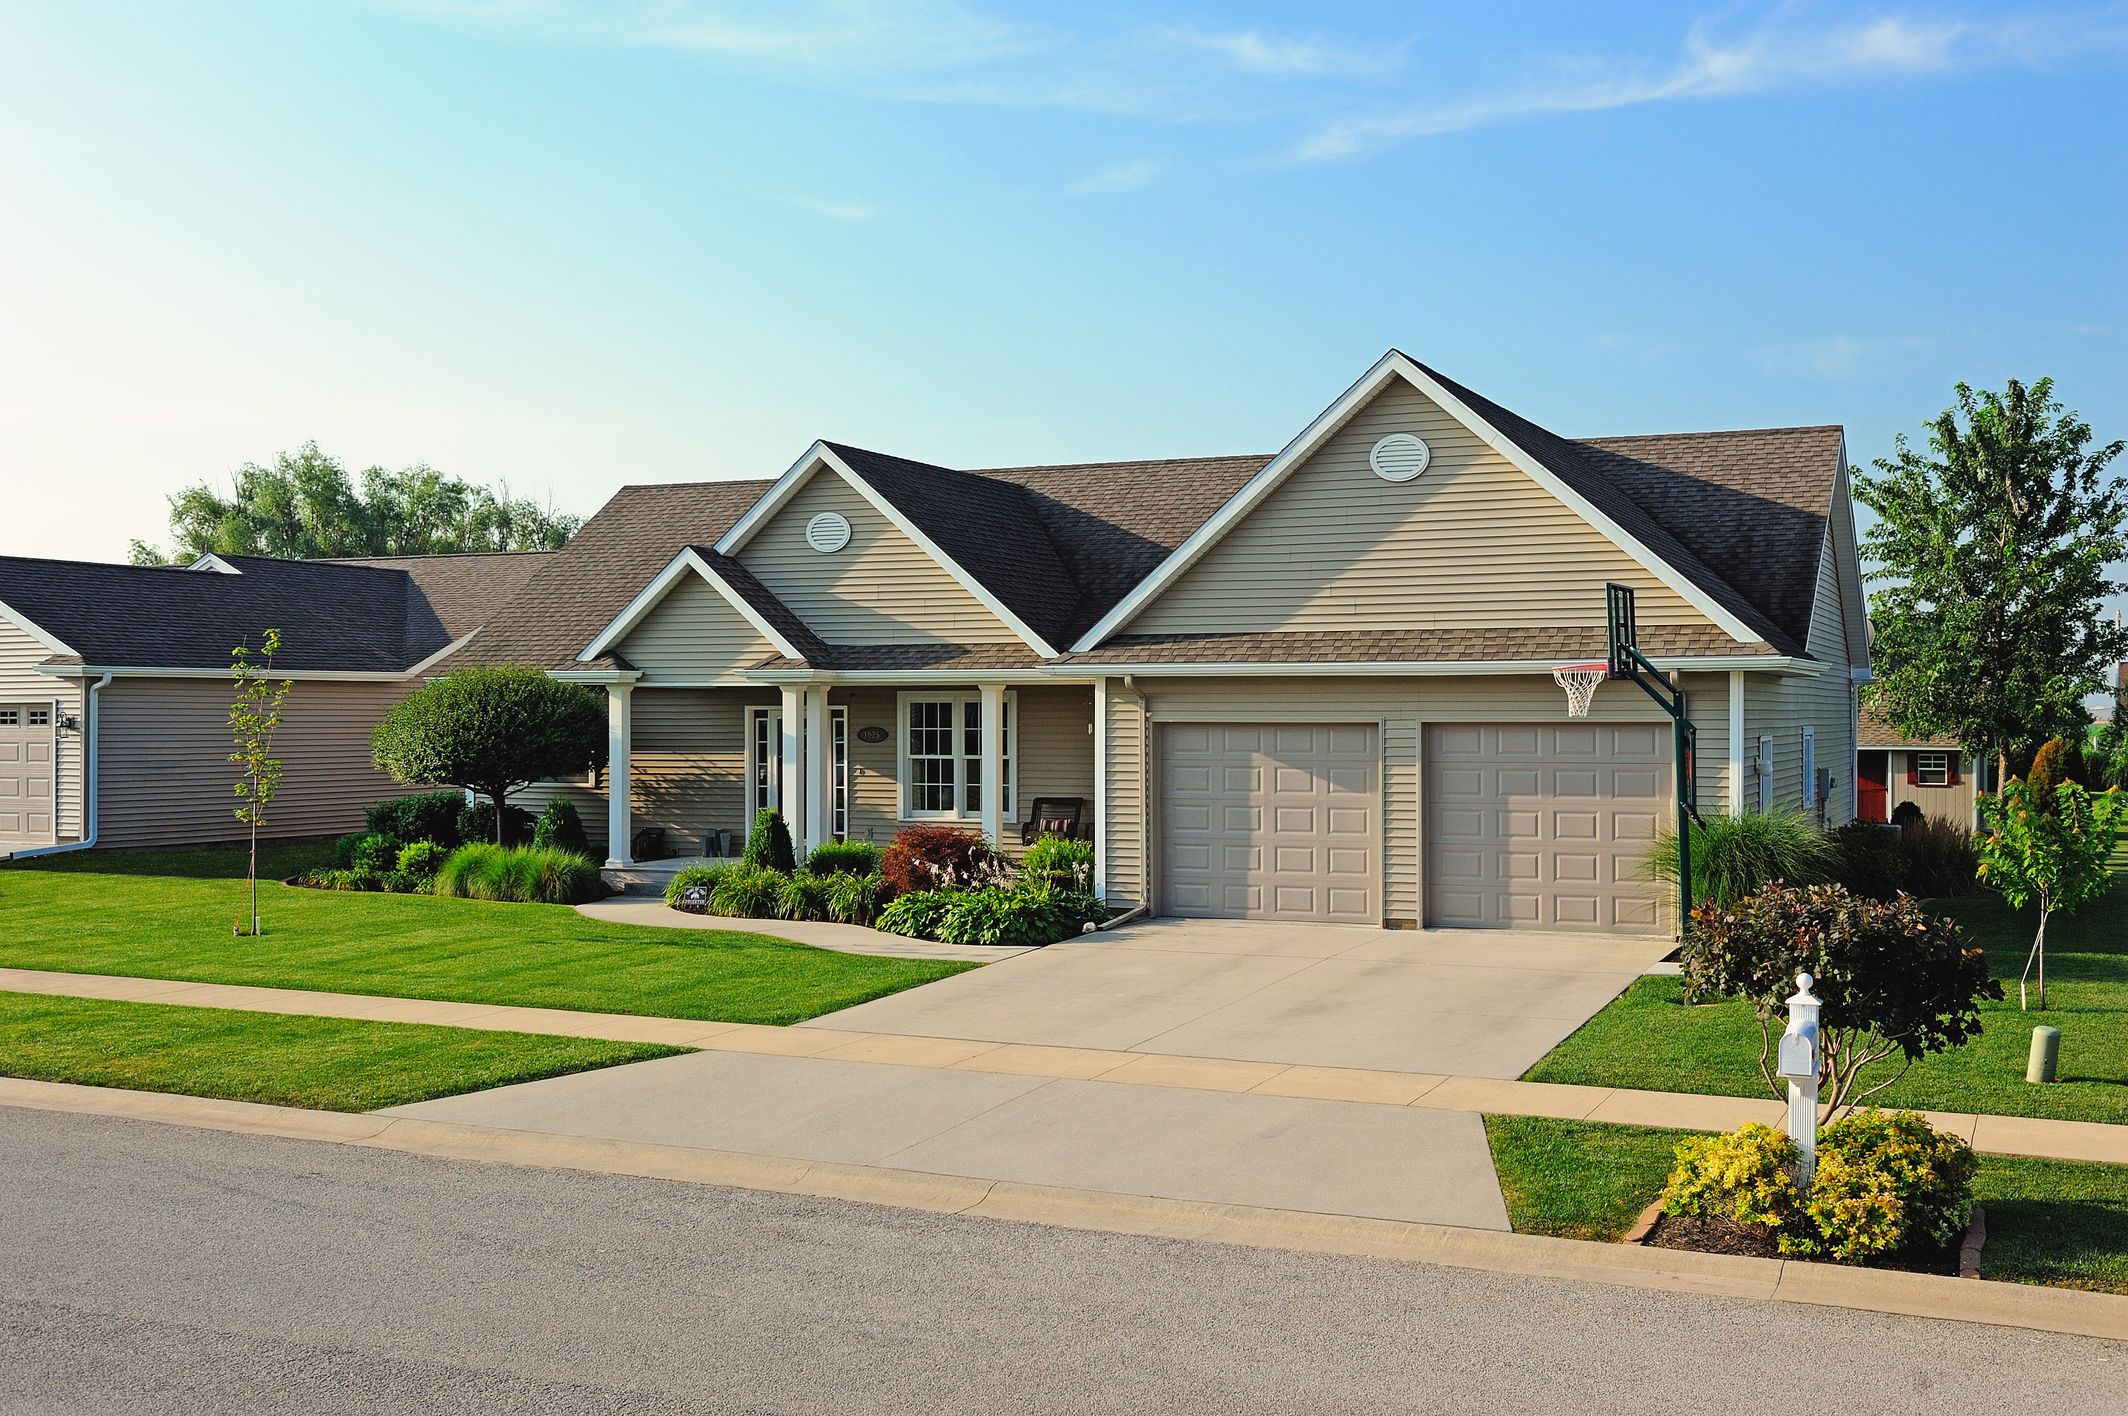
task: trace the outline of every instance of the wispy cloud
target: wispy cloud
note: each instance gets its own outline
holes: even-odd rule
[[[1812,377],[1833,380],[1849,380],[1870,374],[1909,368],[1943,347],[1939,340],[1917,336],[1899,336],[1860,338],[1844,335],[1761,348],[1756,357],[1761,369],[1771,375]]]
[[[1665,66],[1628,58],[1555,60],[1543,77],[1437,104],[1329,124],[1289,154],[1292,161],[1320,161],[1347,157],[1401,140],[1435,136],[1533,117],[1592,112],[1668,102],[1730,98],[1790,88],[1936,75],[1991,64],[2042,65],[2100,44],[2118,46],[2128,30],[2117,9],[2088,16],[2053,16],[1978,22],[1952,18],[1885,16],[1852,26],[1812,30],[1788,24],[1767,25],[1736,40],[1717,40],[1704,25],[1691,29],[1677,58]]]
[[[1206,53],[1230,69],[1251,74],[1301,77],[1366,77],[1392,70],[1403,60],[1403,45],[1373,51],[1344,46],[1314,35],[1302,37],[1269,35],[1257,30],[1210,31],[1192,27],[1171,27],[1155,31],[1159,39],[1178,48]]]
[[[878,208],[868,204],[843,201],[825,200],[796,196],[786,196],[782,200],[794,207],[839,221],[850,222],[870,221],[879,214]]]
[[[1168,164],[1162,159],[1144,158],[1103,169],[1069,185],[1068,190],[1076,193],[1093,194],[1116,193],[1138,190],[1148,186],[1166,172]]]

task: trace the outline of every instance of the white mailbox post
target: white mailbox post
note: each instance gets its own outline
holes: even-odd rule
[[[1788,1084],[1788,1131],[1801,1156],[1796,1179],[1799,1188],[1807,1191],[1814,1175],[1819,1085],[1819,1025],[1821,1002],[1811,991],[1813,980],[1809,973],[1797,974],[1798,991],[1788,999],[1789,1020],[1778,1047],[1778,1073]]]

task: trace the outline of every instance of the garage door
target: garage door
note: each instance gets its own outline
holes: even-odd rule
[[[54,786],[52,705],[48,702],[0,704],[0,847],[51,843],[54,839]]]
[[[1298,724],[1234,725],[1166,725],[1161,736],[1159,833],[1162,865],[1159,907],[1166,914],[1208,917],[1289,919],[1376,924],[1380,922],[1380,846],[1379,759],[1375,726]]]
[[[1666,725],[1437,725],[1426,729],[1423,783],[1427,925],[1647,934],[1669,932],[1658,891],[1635,877],[1659,828],[1672,815],[1670,738]]]

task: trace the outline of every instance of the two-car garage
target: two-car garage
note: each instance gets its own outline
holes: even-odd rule
[[[1385,868],[1401,852],[1418,862],[1418,900],[1427,926],[1659,935],[1667,923],[1655,890],[1639,878],[1639,866],[1671,808],[1669,737],[1660,725],[1640,723],[1437,723],[1417,731],[1417,762],[1385,761],[1382,724],[1221,723],[1164,723],[1157,732],[1159,911],[1174,915],[1377,924],[1398,912],[1384,907]],[[1390,794],[1401,812],[1385,814],[1385,776],[1407,768],[1417,791]]]

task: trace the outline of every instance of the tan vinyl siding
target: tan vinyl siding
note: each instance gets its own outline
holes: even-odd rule
[[[1917,754],[1912,750],[1894,749],[1888,752],[1886,819],[1904,802],[1912,801],[1929,817],[1970,829],[1975,825],[1976,793],[1979,773],[1973,760],[1956,752],[1949,753],[1959,773],[1958,783],[1941,786],[1925,786],[1909,782],[1908,775]]]
[[[1379,393],[1126,627],[1130,633],[1249,632],[1407,628],[1480,628],[1519,624],[1602,625],[1605,613],[1604,583],[1613,579],[1636,587],[1638,619],[1644,624],[1702,624],[1706,619],[1573,511],[1401,379]],[[1417,432],[1431,448],[1431,465],[1419,479],[1396,485],[1373,475],[1368,462],[1373,444],[1389,432]]]
[[[1146,824],[1147,722],[1138,697],[1118,679],[1109,679],[1097,691],[1105,692],[1107,821],[1102,829],[1106,899],[1127,906],[1146,902]]]
[[[224,680],[119,678],[101,691],[99,844],[112,847],[179,846],[236,840],[245,833],[232,815],[235,769],[227,760],[232,740],[226,723],[231,690]],[[328,835],[359,829],[368,804],[410,791],[375,769],[370,760],[370,736],[383,714],[417,685],[411,682],[343,683],[298,680],[286,700],[274,750],[285,766],[278,797],[269,809],[266,835],[277,838]]]
[[[1846,621],[1843,605],[1842,572],[1835,552],[1832,532],[1829,528],[1823,542],[1820,561],[1821,570],[1814,599],[1806,648],[1812,657],[1835,671],[1849,664]]]
[[[726,678],[780,653],[716,589],[696,574],[684,575],[615,649],[644,674],[645,685],[661,680],[702,681]]]
[[[911,539],[831,469],[816,473],[742,548],[738,558],[825,642],[848,644],[1017,642],[1017,636]],[[806,545],[804,533],[807,522],[823,511],[837,511],[851,522],[851,541],[841,551],[823,554]]]
[[[1744,730],[1747,762],[1756,752],[1760,734],[1772,738],[1771,808],[1795,811],[1816,809],[1804,799],[1803,762],[1803,727],[1814,727],[1814,766],[1830,770],[1833,785],[1825,807],[1826,824],[1838,826],[1854,818],[1853,691],[1844,667],[1834,663],[1817,677],[1746,675]],[[1755,778],[1747,770],[1745,788],[1747,810],[1760,802]]]
[[[83,691],[79,679],[62,679],[39,672],[35,665],[52,656],[52,650],[5,619],[0,619],[0,702],[55,705],[57,713],[85,724],[82,711]],[[83,789],[85,734],[81,731],[57,733],[54,746],[53,816],[56,835],[60,841],[78,839],[83,829]]]

